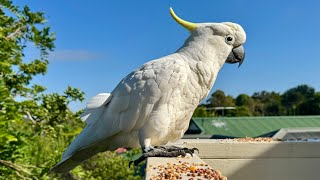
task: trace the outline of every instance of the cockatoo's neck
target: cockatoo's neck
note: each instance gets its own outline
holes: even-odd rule
[[[215,66],[215,68],[221,68],[225,62],[226,59],[229,54],[231,49],[230,49],[222,43],[217,35],[216,38],[209,38],[208,36],[202,35],[192,34],[185,42],[182,47],[178,49],[177,53],[182,54],[188,57],[188,60],[197,61],[203,61],[201,62],[208,64],[206,63],[211,64]]]
[[[219,71],[223,65],[228,55],[228,48],[224,49],[225,45],[219,45],[220,42],[219,39],[209,39],[208,37],[193,35],[191,35],[185,42],[183,46],[176,52],[182,56],[189,65],[191,69],[198,80],[200,85],[208,92],[203,92],[208,94],[210,89],[211,89]]]
[[[182,47],[178,49],[177,53],[182,54],[188,57],[188,60],[195,61],[201,61],[206,64],[209,65],[213,65],[216,70],[217,70],[218,72],[225,62],[231,50],[227,45],[226,47],[223,41],[222,43],[218,36],[211,38],[205,35],[202,35],[192,34],[185,42]]]

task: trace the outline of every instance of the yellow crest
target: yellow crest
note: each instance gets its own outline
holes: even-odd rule
[[[170,8],[170,12],[171,16],[175,19],[174,20],[185,28],[189,30],[190,31],[191,31],[195,30],[198,26],[197,24],[186,21],[178,17],[175,13],[171,7]]]

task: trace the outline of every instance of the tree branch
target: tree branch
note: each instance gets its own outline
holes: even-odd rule
[[[1,160],[0,161],[0,166],[1,164],[10,168],[16,171],[16,174],[21,177],[23,177],[23,179],[27,179],[28,178],[23,176],[18,172],[22,172],[28,175],[33,177],[33,178],[37,180],[37,178],[36,177],[32,175],[32,173],[24,169],[9,161]]]
[[[18,28],[16,31],[8,35],[5,39],[10,40],[8,39],[14,38],[15,35],[19,33],[21,28]]]
[[[22,175],[17,171],[15,171],[16,175],[20,177],[20,178],[24,180],[29,179],[27,180],[32,180],[32,178],[29,178]]]

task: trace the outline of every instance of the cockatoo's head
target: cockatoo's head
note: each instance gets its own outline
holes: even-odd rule
[[[224,57],[225,62],[230,63],[239,63],[239,67],[243,63],[245,55],[244,49],[242,45],[246,42],[246,36],[245,32],[241,26],[237,24],[229,22],[215,23],[193,23],[183,20],[177,16],[170,7],[170,12],[172,17],[181,25],[185,28],[189,30],[192,34],[198,38],[202,39],[207,45],[209,42],[209,45],[219,49],[221,54],[220,55]]]

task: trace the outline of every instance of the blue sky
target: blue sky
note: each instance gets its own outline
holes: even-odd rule
[[[320,54],[320,1],[313,0],[305,1],[292,0],[283,1],[273,0],[265,1],[243,0],[226,0],[222,1],[212,0],[156,0],[126,1],[122,0],[98,1],[71,0],[63,1],[23,1],[14,1],[20,5],[27,4],[32,10],[45,12],[48,21],[57,38],[55,51],[50,55],[50,63],[47,75],[37,77],[34,82],[47,86],[49,92],[62,92],[68,85],[79,88],[86,93],[86,99],[102,92],[110,92],[124,76],[144,63],[153,59],[161,57],[174,52],[180,47],[188,36],[188,32],[177,24],[172,19],[169,14],[169,7],[172,6],[176,13],[184,19],[194,22],[220,22],[229,21],[241,24],[247,33],[247,41],[245,45],[246,57],[244,64],[239,68],[235,65],[226,64],[220,72],[212,91],[220,89],[231,95],[235,96],[241,93],[246,93],[250,95],[254,92],[263,90],[281,92],[300,84],[308,84],[320,91]],[[72,109],[81,109],[85,103],[74,103]],[[27,50],[27,57],[33,57],[36,53],[32,50]]]

